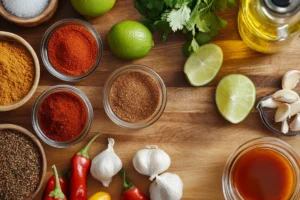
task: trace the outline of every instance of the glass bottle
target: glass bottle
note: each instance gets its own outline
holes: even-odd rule
[[[238,17],[238,26],[240,35],[246,45],[255,50],[260,52],[267,53],[274,53],[279,51],[285,48],[291,44],[293,40],[299,35],[300,31],[300,0],[241,0],[240,5]]]

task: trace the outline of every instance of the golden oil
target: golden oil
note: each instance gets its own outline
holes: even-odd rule
[[[279,51],[285,48],[290,45],[294,38],[298,37],[300,30],[300,0],[241,0],[240,5],[238,17],[238,26],[240,35],[246,45],[255,50],[260,52],[267,53],[274,53]]]

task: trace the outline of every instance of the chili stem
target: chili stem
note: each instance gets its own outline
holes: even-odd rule
[[[123,179],[123,190],[124,192],[132,188],[133,184],[129,181],[127,176],[125,170],[122,168],[119,173],[122,177]]]
[[[99,133],[95,135],[84,148],[77,153],[77,155],[81,155],[86,158],[89,159],[88,150],[92,143],[96,140],[99,135],[100,137],[100,133]]]
[[[55,178],[55,188],[54,190],[50,192],[49,196],[56,198],[63,198],[61,199],[65,198],[65,196],[62,191],[61,188],[59,181],[58,173],[55,165],[53,165],[52,168]]]

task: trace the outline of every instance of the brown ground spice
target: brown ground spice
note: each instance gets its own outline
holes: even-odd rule
[[[0,200],[23,200],[28,198],[36,189],[39,183],[42,167],[42,158],[40,153],[37,147],[30,138],[26,136],[15,131],[9,130],[0,130],[0,185]]]
[[[128,122],[134,123],[145,120],[152,116],[157,109],[161,99],[161,95],[159,90],[159,86],[155,79],[149,75],[145,73],[137,71],[133,71],[129,72],[126,72],[118,76],[112,85],[111,89],[109,93],[109,101],[113,112],[121,119]]]

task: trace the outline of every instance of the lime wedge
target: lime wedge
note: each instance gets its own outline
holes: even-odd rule
[[[193,53],[187,60],[184,67],[184,72],[186,75],[191,85],[196,86],[202,86],[212,81],[217,74],[222,64],[223,60],[223,54],[222,49],[218,46],[214,44],[207,44],[202,46],[196,51],[198,52]]]
[[[216,94],[216,103],[219,110],[223,117],[232,123],[236,124],[244,120],[250,112],[254,105],[256,93],[254,84],[249,78],[243,75],[236,74],[232,74],[223,78],[220,82],[217,87]]]

